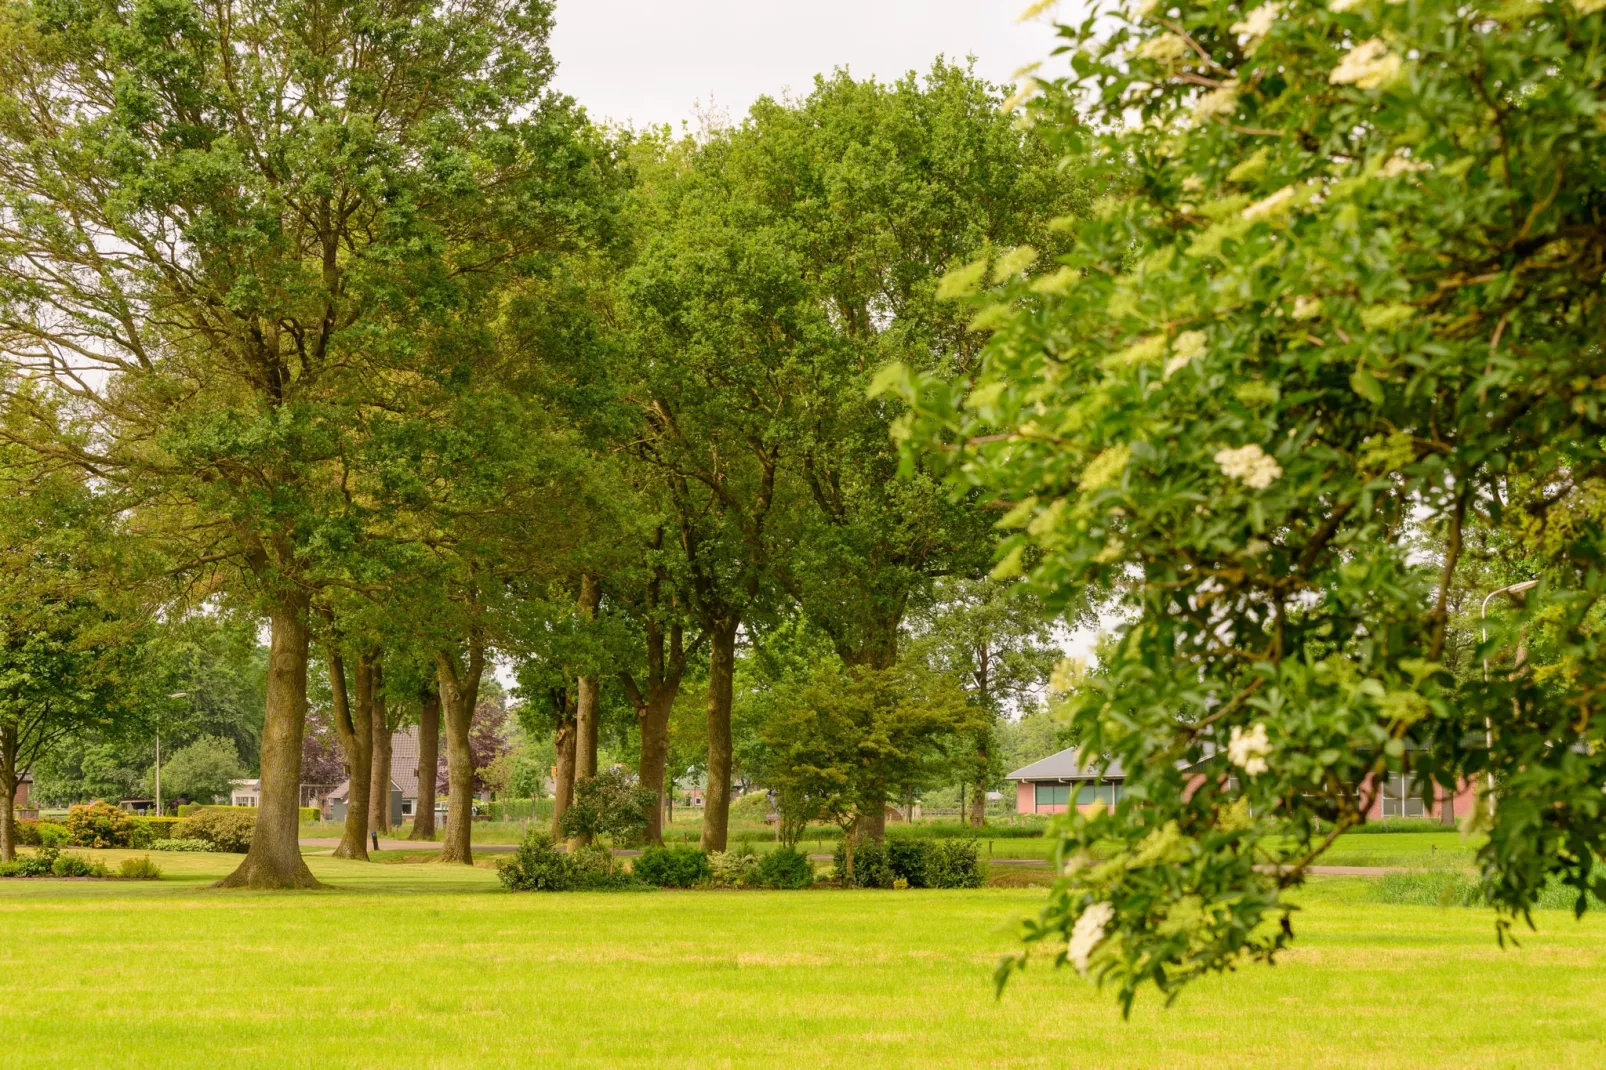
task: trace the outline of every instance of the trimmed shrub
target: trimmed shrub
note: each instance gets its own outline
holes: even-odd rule
[[[543,832],[531,832],[510,859],[498,863],[498,878],[511,891],[566,891],[576,887],[576,877],[569,857],[558,850],[549,836]]]
[[[17,842],[25,846],[42,847],[57,847],[67,845],[71,839],[71,835],[63,825],[52,822],[32,820],[17,821]]]
[[[742,887],[750,885],[755,880],[760,861],[750,845],[743,844],[736,849],[725,852],[714,852],[708,855],[712,884],[721,887]]]
[[[136,819],[132,846],[139,848],[147,847],[156,842],[172,838],[177,827],[183,819],[175,817],[148,817]]]
[[[73,845],[100,849],[129,847],[135,826],[134,818],[114,805],[102,801],[86,805],[75,806],[70,809],[65,824]]]
[[[216,851],[231,853],[243,853],[249,850],[255,825],[256,808],[205,808],[182,821],[172,832],[174,838],[205,840],[213,845]]]
[[[987,869],[979,854],[979,842],[974,839],[941,839],[928,842],[924,866],[925,877],[928,887],[945,889],[958,888],[980,888],[986,883]]]
[[[181,819],[186,818],[198,813],[205,808],[204,804],[194,803],[186,803],[178,806],[177,813]]]
[[[38,828],[40,822],[32,819],[20,819],[15,822],[16,843],[26,846],[40,846]]]
[[[159,880],[162,875],[160,868],[147,857],[137,858],[127,858],[123,860],[119,868],[119,876],[125,879],[148,880]]]
[[[712,873],[709,856],[696,848],[648,846],[633,864],[632,873],[637,880],[659,887],[688,888],[711,877]]]
[[[752,882],[767,888],[794,890],[808,887],[813,884],[815,877],[812,863],[803,852],[790,848],[780,848],[763,856],[759,861]]]
[[[79,855],[61,854],[52,861],[49,874],[56,877],[108,877],[108,870],[103,864],[91,861]]]
[[[179,853],[205,853],[212,852],[216,849],[210,841],[198,839],[167,839],[153,842],[150,847],[153,851]]]
[[[986,871],[979,857],[978,842],[973,839],[889,839],[883,844],[867,841],[857,844],[854,854],[854,875],[848,880],[844,845],[838,844],[835,856],[834,876],[845,887],[890,888],[900,879],[912,888],[964,888],[981,887],[985,883]]]
[[[623,769],[611,769],[593,777],[576,779],[572,803],[562,818],[560,831],[568,838],[608,835],[618,847],[639,844],[647,824],[647,811],[658,802],[656,793],[639,785],[633,775]]]

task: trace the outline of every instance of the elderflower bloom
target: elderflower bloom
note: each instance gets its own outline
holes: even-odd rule
[[[1165,363],[1163,375],[1166,379],[1206,352],[1207,337],[1203,331],[1194,330],[1182,332],[1173,342],[1173,356]]]
[[[1230,761],[1244,770],[1247,775],[1254,776],[1264,773],[1270,769],[1266,759],[1272,752],[1264,724],[1258,722],[1246,733],[1241,726],[1233,726],[1227,751]]]
[[[1145,42],[1137,49],[1136,54],[1139,58],[1151,59],[1163,63],[1171,63],[1180,60],[1188,51],[1186,42],[1176,33],[1167,32]]]
[[[1246,39],[1244,46],[1246,52],[1254,51],[1270,31],[1281,12],[1282,6],[1279,2],[1270,2],[1257,7],[1244,19],[1231,26],[1231,32],[1244,35]]]
[[[1383,165],[1378,172],[1382,178],[1394,178],[1404,174],[1428,171],[1432,169],[1430,165],[1422,161],[1412,159],[1398,155],[1392,155]]]
[[[1215,454],[1214,459],[1226,476],[1239,480],[1252,489],[1264,489],[1282,475],[1282,470],[1275,459],[1265,453],[1259,445],[1252,443],[1235,449],[1223,449]]]
[[[1291,316],[1298,321],[1312,320],[1321,316],[1323,309],[1323,303],[1321,298],[1310,295],[1298,295],[1295,300]]]
[[[1238,88],[1236,82],[1230,82],[1205,94],[1198,100],[1193,111],[1194,121],[1202,122],[1219,115],[1231,115],[1237,109],[1237,94]]]
[[[1582,15],[1589,15],[1606,8],[1606,0],[1572,0],[1573,5]]]
[[[1390,52],[1382,40],[1374,38],[1353,47],[1332,71],[1329,80],[1332,85],[1353,84],[1362,89],[1376,89],[1388,84],[1401,72],[1402,64],[1400,57]]]
[[[1331,0],[1329,6],[1329,10],[1335,13],[1343,13],[1351,11],[1362,6],[1367,0]]]
[[[1243,219],[1252,222],[1257,220],[1274,218],[1288,208],[1295,194],[1295,187],[1287,186],[1244,209],[1241,214]]]
[[[1114,919],[1115,911],[1111,904],[1104,902],[1096,902],[1083,911],[1075,923],[1067,946],[1067,958],[1082,976],[1087,974],[1090,956],[1099,943],[1104,939],[1108,925]]]

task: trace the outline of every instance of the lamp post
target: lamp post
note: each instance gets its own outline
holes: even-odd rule
[[[163,814],[161,794],[161,764],[160,733],[158,727],[156,731],[156,741],[155,754],[156,758],[155,775],[155,805],[157,816],[161,818]],[[189,698],[189,693],[185,691],[170,693],[169,698],[174,699]]]
[[[1501,594],[1516,595],[1536,587],[1540,581],[1536,579],[1512,584],[1489,592],[1482,601],[1480,612],[1480,631],[1482,643],[1487,643],[1487,611],[1489,603],[1494,597]],[[1492,720],[1486,713],[1486,747],[1489,753],[1491,765],[1487,775],[1488,781],[1488,792],[1491,808],[1493,805],[1495,782],[1492,767]],[[1488,683],[1488,663],[1486,653],[1482,660],[1483,682]]]

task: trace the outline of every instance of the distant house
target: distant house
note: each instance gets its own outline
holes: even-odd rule
[[[423,773],[420,769],[419,752],[416,726],[392,733],[390,825],[400,825],[404,819],[409,819],[415,816],[418,803],[421,775],[439,775],[433,770]],[[323,820],[331,822],[344,822],[350,786],[348,779],[322,797]],[[437,792],[435,812],[441,816],[447,811],[444,793]]]
[[[229,804],[233,806],[255,807],[261,805],[262,781],[258,779],[237,779],[230,781],[231,788]],[[307,807],[319,805],[319,801],[330,789],[331,785],[301,783],[299,806]]]
[[[1121,763],[1094,755],[1084,758],[1080,749],[1072,746],[1008,774],[1007,779],[1017,782],[1017,812],[1023,814],[1063,814],[1074,804],[1080,811],[1100,801],[1109,807],[1121,799],[1125,778]],[[1465,780],[1452,795],[1434,786],[1431,799],[1424,798],[1421,778],[1390,774],[1376,792],[1366,815],[1368,822],[1399,817],[1435,817],[1445,824],[1454,824],[1457,815],[1466,813],[1474,803],[1475,787]],[[1361,794],[1371,796],[1372,777],[1362,782]],[[1206,774],[1202,771],[1196,775],[1201,782]]]
[[[1017,812],[1023,814],[1063,814],[1073,805],[1081,809],[1101,800],[1108,806],[1118,801],[1125,778],[1119,761],[1110,761],[1101,765],[1098,756],[1090,756],[1084,760],[1080,748],[1072,746],[1008,774],[1007,779],[1017,782]]]
[[[13,804],[15,817],[20,820],[26,820],[38,819],[38,810],[30,803],[30,794],[33,781],[31,774],[23,774],[18,783],[14,795]]]

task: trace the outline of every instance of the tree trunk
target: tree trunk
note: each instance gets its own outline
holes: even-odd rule
[[[469,743],[470,728],[484,665],[484,646],[477,640],[470,640],[466,671],[461,671],[455,654],[441,653],[437,654],[437,667],[446,732],[449,792],[448,813],[441,854],[442,862],[472,864],[471,844],[474,771]]]
[[[369,828],[379,833],[389,833],[392,828],[391,791],[392,779],[392,738],[383,691],[383,672],[380,657],[376,655],[370,658],[372,682],[371,690],[372,702],[372,768],[369,813]]]
[[[986,825],[986,787],[985,782],[978,782],[974,787],[972,792],[969,824],[973,827],[980,828]]]
[[[348,694],[343,657],[332,650],[327,655],[335,724],[340,743],[345,755],[348,778],[347,803],[342,839],[333,853],[334,857],[367,861],[368,804],[371,787],[371,677],[363,660],[359,660],[357,671],[357,695],[354,707]]]
[[[418,794],[410,840],[433,841],[436,833],[435,822],[436,791],[439,755],[440,697],[438,688],[425,697],[421,707],[418,737]]]
[[[857,833],[861,838],[879,841],[885,840],[886,806],[884,797],[873,802],[867,801],[862,807],[857,824]]]
[[[668,753],[668,728],[671,711],[678,689],[665,686],[649,697],[639,719],[641,738],[640,780],[641,786],[657,793],[655,803],[649,810],[645,838],[647,844],[662,845],[665,805],[667,795],[665,783]]]
[[[312,876],[299,850],[300,773],[303,735],[305,727],[309,635],[307,618],[308,600],[303,594],[281,598],[270,613],[270,646],[265,715],[261,748],[261,792],[251,847],[237,870],[214,886],[221,888],[317,888],[323,885]]]
[[[733,616],[712,623],[709,629],[710,651],[709,681],[707,786],[700,846],[705,851],[725,851],[727,843],[732,777],[732,741],[731,718],[735,645],[738,622]]]
[[[562,818],[572,802],[573,797],[575,762],[575,721],[565,718],[560,724],[555,734],[556,764],[554,790],[554,805],[552,837],[555,842],[562,839],[561,824]]]
[[[576,713],[575,774],[576,779],[596,777],[598,771],[598,751],[600,704],[600,680],[596,672],[578,677]],[[600,605],[601,590],[597,579],[590,575],[582,575],[578,607],[582,620],[593,623]]]
[[[4,795],[0,802],[0,862],[9,862],[15,860],[16,838],[15,809],[15,798],[19,781],[18,756],[19,745],[15,728],[0,725],[0,795]]]

